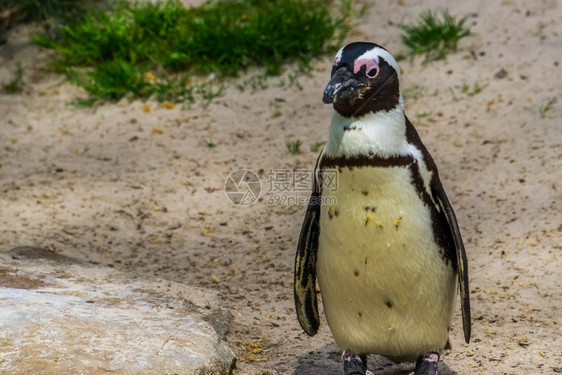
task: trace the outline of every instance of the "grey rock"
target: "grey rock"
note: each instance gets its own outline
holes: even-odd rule
[[[21,246],[8,251],[8,254],[12,256],[12,258],[17,259],[40,259],[49,260],[60,263],[64,263],[68,264],[75,263],[82,263],[80,260],[63,255],[49,250],[36,247],[28,246]]]
[[[57,254],[36,248],[26,247],[0,253],[0,373],[5,374],[39,373],[44,374],[94,374],[110,372],[114,374],[174,374],[213,375],[230,374],[235,365],[235,355],[221,339],[227,333],[230,314],[221,308],[218,296],[215,292],[168,281],[138,279],[109,268],[88,265]],[[220,331],[219,335],[213,325]]]
[[[203,319],[210,324],[215,330],[221,339],[223,340],[225,339],[230,327],[231,316],[229,311],[224,309],[215,309],[210,313],[203,316]]]

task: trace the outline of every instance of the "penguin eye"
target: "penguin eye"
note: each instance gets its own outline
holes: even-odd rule
[[[357,74],[364,66],[365,68],[366,76],[371,79],[376,77],[378,75],[380,68],[376,60],[370,59],[362,58],[357,60],[354,64],[354,74]]]
[[[379,70],[378,68],[373,66],[374,67],[370,67],[370,68],[366,73],[367,77],[371,78],[371,79],[376,77],[378,74]]]

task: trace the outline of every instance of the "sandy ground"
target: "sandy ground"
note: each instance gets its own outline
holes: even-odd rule
[[[9,44],[0,45],[0,82],[8,82],[20,61],[24,69],[25,92],[19,95],[0,94],[0,252],[22,245],[38,246],[149,278],[167,279],[218,290],[234,318],[227,340],[239,358],[237,374],[340,374],[339,354],[324,319],[319,334],[309,339],[300,329],[295,316],[292,297],[293,259],[305,208],[304,204],[267,204],[277,193],[294,199],[307,196],[307,192],[279,191],[283,171],[312,168],[317,156],[309,145],[326,140],[332,110],[320,101],[332,61],[319,59],[312,74],[281,86],[274,78],[266,89],[239,91],[232,82],[224,97],[214,101],[206,110],[198,106],[166,108],[155,102],[107,104],[94,109],[76,109],[65,104],[85,93],[56,76],[40,71],[48,53],[27,43],[27,28],[17,28],[8,35]],[[474,36],[461,41],[459,51],[445,60],[427,64],[403,62],[403,89],[421,87],[422,96],[406,101],[406,110],[440,168],[441,177],[456,212],[469,257],[474,337],[469,345],[463,343],[459,309],[451,333],[452,350],[443,357],[440,374],[549,374],[562,372],[561,297],[562,165],[561,87],[562,3],[558,1],[386,1],[376,1],[367,19],[348,39],[378,42],[394,53],[401,51],[396,24],[414,20],[421,10],[447,6],[452,14],[469,14]],[[261,176],[260,200],[249,206],[234,205],[225,194],[225,178],[237,169],[248,169]],[[406,374],[413,366],[391,364],[382,357],[371,356],[369,368],[379,374]],[[290,155],[285,142],[300,139],[303,143],[300,154]],[[460,91],[461,84],[487,86],[474,96]],[[539,108],[557,100],[542,119]],[[275,182],[267,175],[273,169]]]

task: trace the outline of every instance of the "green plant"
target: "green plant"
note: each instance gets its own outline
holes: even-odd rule
[[[143,99],[154,95],[159,99],[178,101],[193,100],[193,91],[185,92],[185,85],[189,80],[177,74],[215,74],[220,77],[234,76],[252,66],[263,67],[267,75],[281,74],[281,65],[292,60],[299,66],[306,67],[314,56],[336,51],[351,27],[351,1],[342,1],[339,7],[334,7],[334,1],[312,0],[241,0],[225,1],[211,0],[198,7],[185,8],[178,0],[170,0],[155,2],[145,0],[138,2],[118,1],[110,14],[100,9],[90,9],[81,20],[59,26],[60,39],[38,34],[34,39],[35,44],[57,51],[58,55],[50,64],[50,69],[67,74],[71,81],[85,88],[93,97],[108,100],[118,100],[126,95]],[[206,101],[211,101],[218,91],[204,89],[197,92]],[[149,80],[146,75],[149,71],[153,76]],[[163,95],[169,89],[171,95]],[[172,86],[182,87],[176,91]]]
[[[485,88],[489,85],[487,84],[481,85],[480,83],[476,81],[472,86],[472,87],[465,82],[464,81],[460,88],[461,93],[465,94],[469,96],[473,96],[479,93]]]
[[[84,15],[88,6],[87,2],[83,0],[0,0],[0,12],[5,9],[13,8],[18,10],[20,20],[29,21],[45,20],[52,17],[64,20],[68,20],[80,18]]]
[[[171,102],[187,102],[192,103],[196,101],[193,87],[188,87],[189,81],[189,77],[184,74],[180,74],[172,76],[163,73],[162,78],[153,80],[152,84],[155,99],[160,102],[168,101]],[[198,91],[199,95],[204,91]]]
[[[205,110],[215,98],[223,95],[227,87],[223,84],[219,85],[216,89],[217,90],[213,89],[213,83],[214,82],[210,81],[203,85],[198,86],[195,91],[200,96],[203,101],[200,105]]]
[[[286,144],[287,148],[292,155],[294,155],[298,153],[300,153],[300,148],[302,144],[303,143],[299,140],[295,140],[297,141],[289,142],[290,141],[286,142]]]
[[[88,99],[80,99],[68,102],[67,105],[72,107],[83,108],[87,108],[94,107],[96,103],[96,100],[91,98],[86,98]]]
[[[424,96],[427,90],[427,88],[423,86],[415,84],[403,90],[402,95],[405,101],[406,100],[410,100],[408,99],[416,100]]]
[[[433,112],[431,111],[425,111],[427,112],[417,113],[416,114],[416,118],[420,119],[429,117],[431,116]]]
[[[554,98],[548,101],[546,105],[539,107],[539,114],[541,118],[542,119],[546,118],[548,112],[552,109],[554,104],[556,101],[556,99]]]
[[[208,148],[214,148],[218,145],[217,144],[213,142],[212,138],[209,140],[205,140],[205,143]]]
[[[5,84],[3,84],[3,89],[5,93],[10,94],[15,94],[20,93],[22,89],[20,84],[23,77],[23,70],[20,63],[18,63],[16,73],[14,78],[9,82]]]
[[[478,94],[488,86],[488,84],[480,84],[477,80],[473,85],[467,84],[465,80],[459,87],[458,85],[448,88],[451,94],[454,102],[461,100],[461,97],[457,96],[457,92],[464,95],[469,97],[474,96]]]
[[[414,25],[399,25],[402,30],[401,41],[408,49],[408,55],[412,58],[416,55],[425,55],[425,62],[444,58],[448,53],[456,50],[459,40],[465,37],[472,35],[470,29],[464,25],[469,18],[466,16],[458,20],[446,10],[441,10],[441,20],[438,12],[426,11],[420,14],[419,19]]]
[[[257,90],[259,89],[263,90],[269,88],[268,81],[268,76],[264,74],[256,74],[247,79],[240,83],[237,83],[236,86],[240,91],[245,91],[249,85],[253,90]]]
[[[326,142],[318,142],[310,144],[310,151],[313,152],[317,152],[321,150],[325,143]]]

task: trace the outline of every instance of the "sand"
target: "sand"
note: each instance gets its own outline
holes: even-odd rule
[[[247,77],[230,82],[226,94],[205,109],[198,105],[167,108],[155,102],[125,101],[82,110],[66,104],[86,94],[60,77],[40,70],[50,52],[28,45],[29,26],[11,29],[7,44],[0,46],[0,82],[8,82],[20,61],[24,70],[24,93],[17,95],[0,94],[0,252],[22,245],[36,246],[152,279],[166,279],[219,291],[233,318],[227,341],[239,358],[236,374],[337,374],[341,372],[340,356],[323,318],[319,334],[309,339],[300,328],[294,312],[292,290],[294,252],[305,209],[306,188],[291,185],[292,169],[311,170],[318,154],[309,145],[326,140],[332,109],[320,100],[329,77],[330,59],[315,60],[313,73],[290,82],[290,68],[281,79],[269,79],[267,89],[237,88]],[[364,22],[347,39],[380,43],[395,54],[402,51],[397,24],[415,20],[420,11],[447,6],[453,15],[470,15],[469,23],[475,35],[460,42],[458,51],[443,60],[423,65],[420,59],[402,62],[403,90],[422,95],[406,100],[406,111],[438,165],[442,181],[454,207],[468,253],[474,336],[469,345],[463,342],[459,308],[451,331],[452,350],[443,355],[439,374],[549,374],[562,372],[561,296],[562,166],[561,85],[562,5],[560,1],[376,1]],[[261,181],[261,197],[251,205],[234,205],[225,193],[225,179],[238,168],[254,172]],[[379,374],[405,374],[413,368],[411,364],[395,365],[380,357],[370,356],[370,369]],[[285,142],[302,140],[301,153],[290,155]],[[540,108],[554,100],[552,108],[541,116]],[[474,83],[485,88],[474,93]]]

